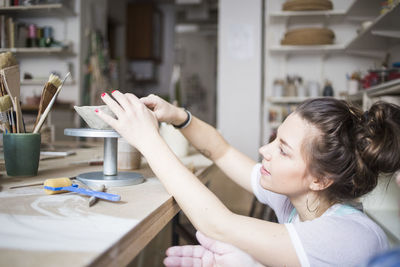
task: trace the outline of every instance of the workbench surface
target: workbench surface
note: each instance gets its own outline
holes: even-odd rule
[[[0,181],[0,266],[110,266],[126,266],[146,245],[174,216],[180,209],[172,197],[168,194],[159,180],[155,177],[146,163],[142,162],[141,168],[133,171],[142,173],[145,178],[145,183],[131,186],[107,188],[106,192],[121,195],[121,201],[116,203],[100,200],[92,207],[87,206],[89,197],[72,193],[49,195],[44,194],[43,185],[15,188],[10,187],[37,183],[49,178],[68,177],[73,177],[81,173],[102,170],[102,166],[90,166],[86,164],[76,164],[76,162],[103,158],[103,145],[96,145],[90,148],[75,148],[76,154],[58,159],[49,159],[40,161],[39,172],[36,177],[16,178],[7,177],[3,171]],[[197,170],[197,175],[203,173],[212,163],[198,153],[181,159],[185,165],[193,167]]]

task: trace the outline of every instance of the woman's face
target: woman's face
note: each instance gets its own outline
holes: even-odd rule
[[[316,130],[298,115],[294,113],[287,117],[278,130],[276,139],[272,142],[260,148],[258,152],[263,156],[260,183],[262,187],[271,191],[293,197],[303,194],[307,191],[312,178],[306,173],[306,163],[301,151],[302,142],[308,138],[314,138]]]

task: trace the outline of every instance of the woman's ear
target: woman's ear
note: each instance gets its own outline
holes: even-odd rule
[[[329,187],[333,182],[333,181],[334,180],[323,177],[324,178],[319,178],[313,177],[311,182],[310,185],[310,189],[314,191],[321,191]]]

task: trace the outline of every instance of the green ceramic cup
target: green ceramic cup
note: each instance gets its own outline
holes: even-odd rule
[[[40,152],[41,136],[38,132],[37,134],[31,133],[18,133],[16,134],[3,134],[3,143],[4,155],[6,171],[8,176],[36,176],[38,172],[38,169],[40,157]]]

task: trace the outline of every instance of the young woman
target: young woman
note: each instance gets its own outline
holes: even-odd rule
[[[300,105],[297,110],[288,117],[278,129],[277,138],[272,142],[260,148],[262,163],[258,164],[229,145],[213,127],[192,116],[185,110],[174,106],[153,95],[140,99],[133,95],[113,91],[114,100],[107,94],[102,94],[102,99],[116,115],[116,120],[99,111],[98,115],[117,131],[143,154],[155,174],[173,196],[192,223],[201,233],[198,238],[204,241],[216,240],[233,245],[227,254],[248,253],[249,257],[242,257],[246,265],[259,263],[270,266],[322,266],[327,265],[353,266],[387,248],[387,240],[382,230],[362,212],[350,204],[375,188],[379,173],[392,173],[400,169],[400,108],[394,105],[380,103],[373,106],[364,114],[358,109],[334,98],[324,98],[307,101]],[[232,213],[178,160],[158,132],[158,121],[178,125],[185,136],[197,149],[216,163],[230,178],[248,191],[253,192],[260,201],[273,207],[280,223],[274,223]],[[196,260],[205,262],[211,253],[205,253]],[[188,259],[183,258],[181,263]]]

